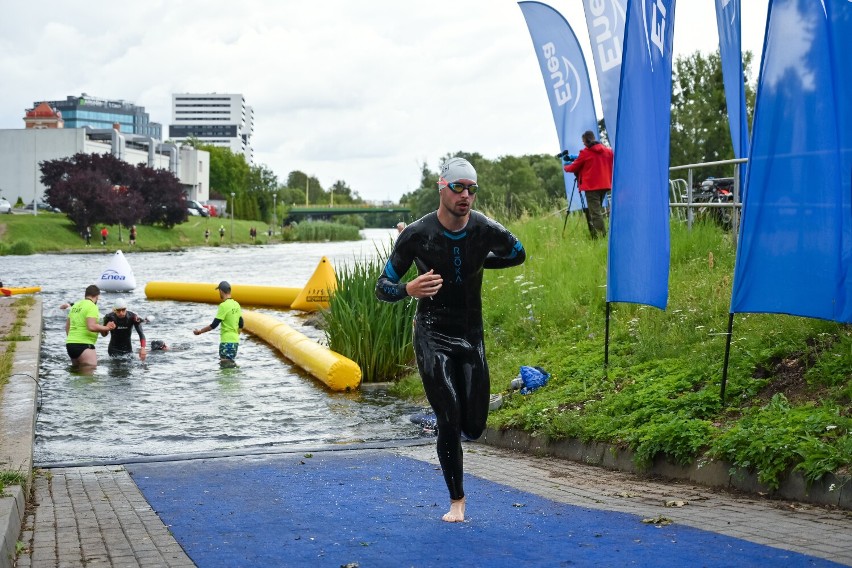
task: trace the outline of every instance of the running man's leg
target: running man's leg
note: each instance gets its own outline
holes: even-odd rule
[[[455,366],[445,352],[439,350],[428,333],[421,333],[416,326],[414,336],[414,342],[418,366],[427,398],[436,415],[437,423],[437,437],[436,450],[451,500],[450,511],[444,515],[443,520],[450,522],[460,522],[464,520],[463,457],[461,442],[461,412],[454,385],[450,378]]]

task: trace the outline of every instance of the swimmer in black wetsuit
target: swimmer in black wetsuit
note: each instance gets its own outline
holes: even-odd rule
[[[109,332],[100,332],[104,336],[110,333],[110,341],[108,347],[109,356],[119,356],[132,354],[133,350],[131,343],[131,337],[132,329],[135,328],[140,340],[139,358],[144,361],[147,355],[146,350],[146,338],[141,326],[143,320],[136,314],[127,310],[127,303],[119,297],[114,304],[113,312],[104,316],[104,326],[113,321],[116,327]]]
[[[414,345],[418,367],[427,397],[437,417],[437,452],[451,500],[450,509],[442,518],[450,523],[464,521],[465,505],[461,435],[476,440],[484,430],[489,406],[490,382],[483,341],[481,294],[483,269],[512,267],[525,262],[525,251],[518,239],[498,223],[471,209],[478,189],[476,172],[468,161],[455,157],[442,164],[439,181],[440,202],[438,210],[425,216],[408,226],[399,234],[390,257],[377,283],[376,294],[381,301],[395,302],[410,296],[419,299],[414,324]],[[400,282],[412,263],[416,264],[419,275],[409,282]]]

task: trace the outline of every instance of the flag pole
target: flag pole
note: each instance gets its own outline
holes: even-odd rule
[[[608,367],[609,349],[610,320],[611,310],[611,303],[606,301],[605,331],[605,347],[604,362],[604,366],[605,374]]]
[[[726,345],[724,357],[722,380],[720,394],[720,399],[723,407],[725,404],[725,394],[728,370],[729,358],[734,317],[734,313],[732,311],[729,315],[728,327],[726,336]]]

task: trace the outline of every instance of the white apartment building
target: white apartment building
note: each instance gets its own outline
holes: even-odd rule
[[[202,143],[228,148],[235,154],[242,154],[249,165],[253,165],[253,150],[251,144],[254,126],[253,108],[245,104],[245,100],[242,94],[194,93],[172,94],[172,122],[169,126],[169,139],[178,144],[190,138],[196,138]]]
[[[179,179],[188,199],[204,202],[209,199],[209,153],[186,146],[161,142],[150,137],[120,132],[116,129],[65,128],[33,129],[0,129],[0,194],[14,203],[19,197],[27,204],[34,199],[42,200],[45,188],[40,180],[41,173],[39,165],[42,161],[67,158],[77,153],[108,153],[130,164],[143,164],[156,169],[167,169]]]

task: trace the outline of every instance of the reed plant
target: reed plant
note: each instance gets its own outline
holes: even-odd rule
[[[282,233],[282,240],[313,242],[359,240],[360,238],[358,227],[349,224],[345,224],[322,221],[312,221],[295,224],[285,229]]]
[[[408,299],[393,303],[380,302],[375,295],[375,284],[382,272],[388,253],[384,251],[376,258],[360,260],[336,268],[337,286],[335,293],[331,296],[329,310],[324,314],[326,335],[331,349],[352,359],[362,368],[362,382],[379,382],[390,381],[410,372],[414,357],[412,343],[412,323],[416,304],[414,300]]]

